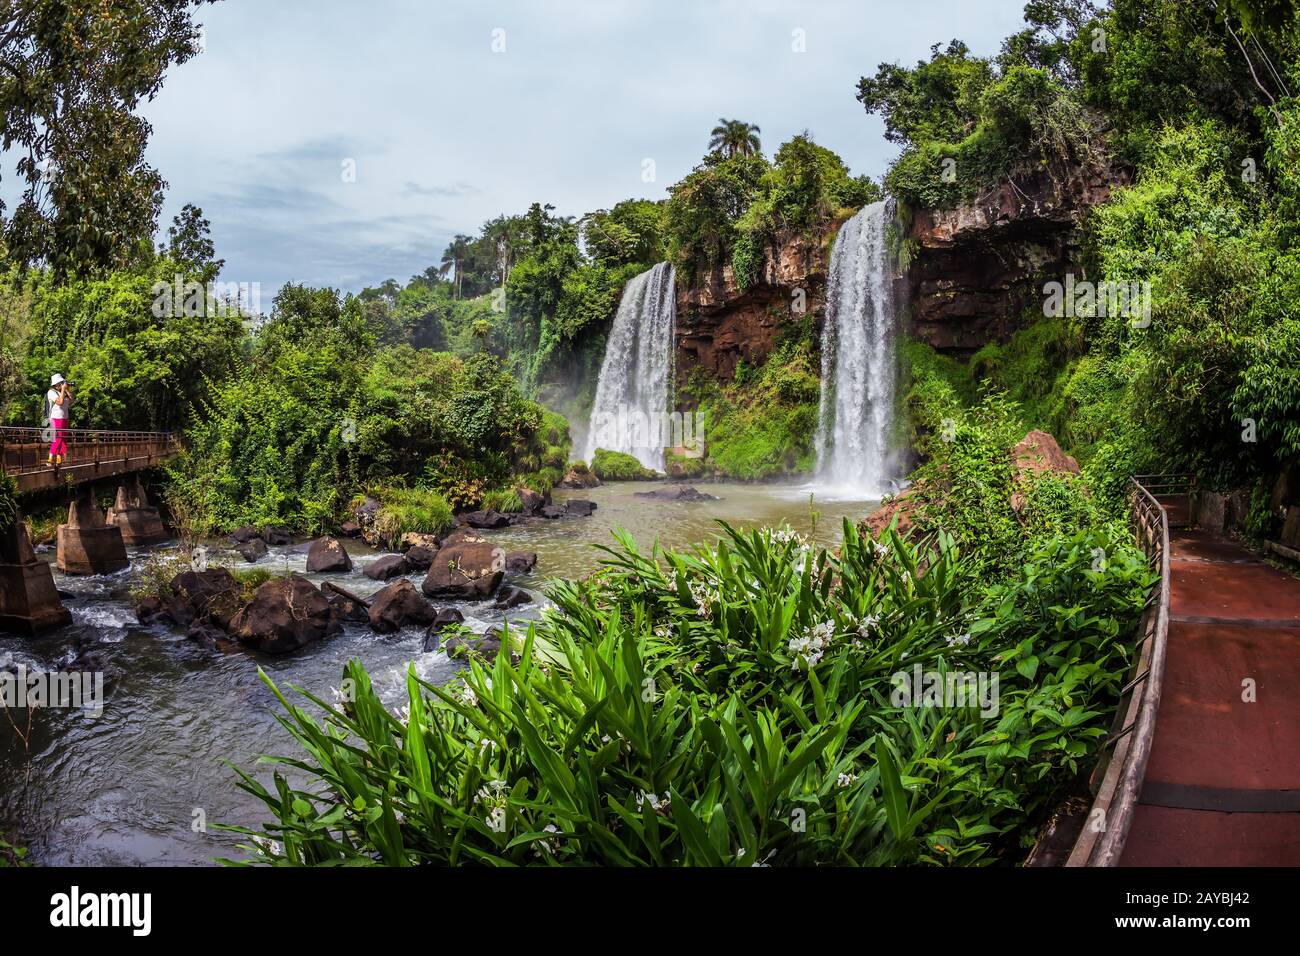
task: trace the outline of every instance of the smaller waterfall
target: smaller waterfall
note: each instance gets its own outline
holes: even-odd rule
[[[666,261],[630,279],[625,287],[608,339],[586,440],[585,457],[589,464],[598,448],[628,453],[636,457],[645,467],[663,471],[666,440],[662,429],[668,418],[672,380],[675,322],[675,273]]]
[[[885,200],[866,206],[840,228],[833,250],[822,339],[822,378],[817,453],[817,481],[834,493],[874,498],[890,492],[897,465],[890,444],[896,385],[895,319],[886,231],[892,213]]]

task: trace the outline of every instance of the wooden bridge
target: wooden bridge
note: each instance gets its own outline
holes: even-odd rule
[[[0,431],[0,470],[14,479],[20,494],[137,472],[157,465],[169,459],[180,450],[174,434],[167,432],[115,431],[64,429],[61,434],[68,448],[63,463],[57,467],[46,464],[52,433],[47,428],[3,427]]]
[[[1134,666],[1120,699],[1113,728],[1092,779],[1093,800],[1064,862],[1069,866],[1263,866],[1300,864],[1300,595],[1300,579],[1271,566],[1235,542],[1193,526],[1194,483],[1189,475],[1137,476],[1132,481],[1132,513],[1138,536],[1161,577],[1142,620]],[[1031,866],[1063,862],[1036,847]]]

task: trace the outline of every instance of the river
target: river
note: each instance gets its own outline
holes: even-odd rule
[[[126,594],[144,550],[132,552],[133,567],[114,575],[80,578],[53,572],[74,624],[35,639],[0,635],[0,668],[55,669],[67,667],[80,646],[102,663],[106,684],[104,712],[96,718],[78,711],[35,710],[27,746],[0,715],[0,835],[29,848],[30,860],[43,865],[155,865],[209,863],[220,857],[239,857],[236,838],[211,827],[216,823],[255,825],[267,818],[263,805],[236,788],[236,776],[223,760],[250,769],[260,754],[293,754],[294,746],[274,718],[280,707],[255,673],[259,664],[283,688],[292,682],[329,700],[347,658],[363,659],[381,695],[395,704],[404,698],[408,661],[431,682],[447,681],[461,668],[439,651],[423,653],[421,629],[383,636],[351,624],[340,635],[283,658],[210,650],[163,626],[139,626]],[[696,487],[719,500],[693,503],[637,498],[636,492],[674,487],[659,484],[613,483],[581,492],[556,492],[557,502],[571,495],[598,503],[593,517],[530,522],[483,534],[506,549],[538,552],[538,568],[513,582],[533,593],[538,600],[508,613],[512,619],[535,617],[545,602],[540,593],[550,579],[580,576],[595,568],[602,556],[595,545],[612,544],[611,530],[622,526],[647,550],[655,540],[679,548],[717,538],[719,519],[741,527],[787,523],[807,535],[814,530],[808,488],[794,485],[702,484]],[[817,541],[830,545],[839,539],[842,517],[859,518],[873,503],[853,500],[815,500]],[[333,580],[356,593],[369,594],[383,587],[360,572],[381,553],[349,540],[355,570],[345,575],[308,575],[313,581]],[[304,573],[307,542],[272,549],[258,564]],[[476,632],[500,622],[505,615],[488,604],[455,604]],[[9,712],[26,735],[26,711]]]

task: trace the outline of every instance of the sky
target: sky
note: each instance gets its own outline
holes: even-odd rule
[[[956,36],[978,53],[991,55],[1021,23],[1023,0],[657,0],[369,0],[224,0],[201,9],[204,52],[170,72],[159,95],[141,109],[154,128],[147,157],[169,183],[160,232],[186,201],[199,205],[210,222],[225,281],[260,283],[263,309],[286,280],[356,292],[391,277],[403,282],[437,261],[451,236],[474,233],[496,214],[524,212],[533,201],[552,203],[559,214],[578,216],[632,197],[659,198],[699,162],[720,116],[756,123],[767,156],[802,130],[843,158],[853,173],[880,177],[898,149],[883,139],[883,125],[855,100],[856,82],[882,62],[913,63]]]

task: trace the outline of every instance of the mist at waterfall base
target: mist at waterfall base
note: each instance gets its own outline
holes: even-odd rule
[[[817,467],[813,487],[820,498],[875,499],[896,491],[900,462],[891,442],[897,378],[895,309],[893,300],[886,232],[892,214],[887,200],[868,205],[843,224],[835,240],[830,268],[822,340],[822,377],[817,444]]]
[[[666,261],[630,279],[626,286],[610,331],[585,441],[584,458],[589,464],[598,448],[632,454],[646,469],[664,470],[664,426],[668,419],[673,367],[675,320],[675,272]]]

